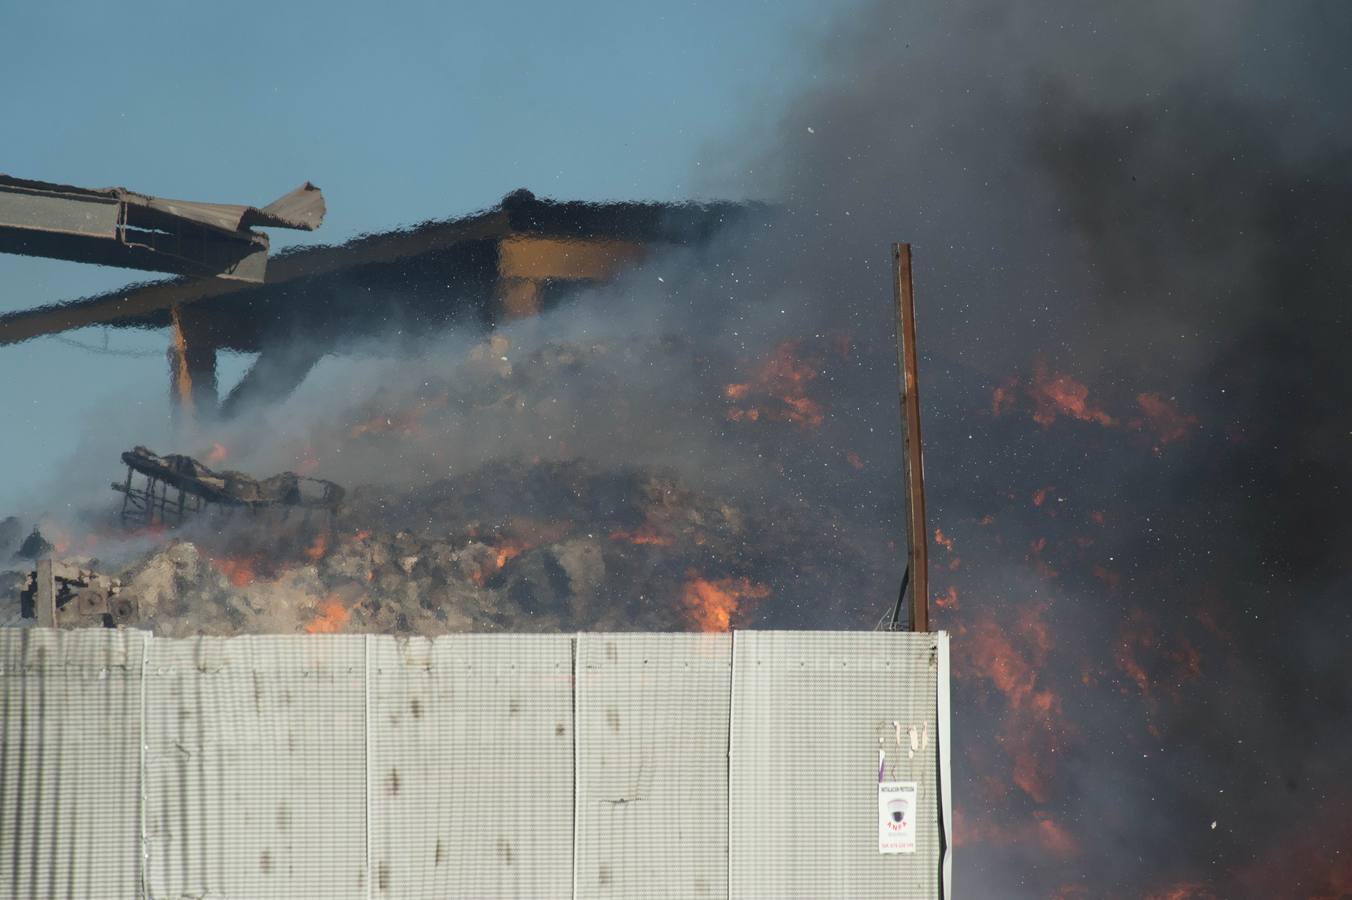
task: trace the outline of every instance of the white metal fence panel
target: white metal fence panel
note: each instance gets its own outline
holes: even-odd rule
[[[910,633],[780,632],[740,631],[734,635],[730,783],[730,898],[820,899],[827,898],[930,900],[938,895],[939,851],[936,690],[938,660],[935,635]],[[879,853],[879,750],[885,752],[884,780],[918,783],[915,853]]]
[[[454,635],[435,639],[372,637],[370,664],[370,792],[372,807],[371,855],[376,898],[536,898],[554,900],[571,896],[573,815],[573,686],[572,635]]]
[[[151,643],[145,683],[145,824],[148,897],[165,900],[189,897],[295,900],[299,898],[367,898],[365,773],[365,638],[358,636],[256,636],[226,639],[155,640]]]
[[[727,634],[582,634],[578,636],[577,857],[575,898],[700,900],[727,897],[727,778],[728,705],[731,682],[731,636]]]
[[[128,898],[138,896],[141,876],[139,855],[140,711],[145,633],[103,630],[64,633],[44,629],[0,630],[0,898]]]
[[[734,634],[453,635],[432,640],[368,636],[280,636],[159,640],[135,631],[0,630],[0,898],[383,900],[390,898],[824,898],[929,900],[939,895],[939,739],[948,717],[937,687],[946,677],[946,635],[885,633],[738,632]],[[879,784],[881,780],[916,784],[914,853],[880,853]]]

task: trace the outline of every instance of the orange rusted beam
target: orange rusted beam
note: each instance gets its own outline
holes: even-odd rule
[[[910,244],[892,245],[897,325],[898,361],[902,426],[904,493],[907,522],[908,563],[911,598],[909,609],[909,626],[911,631],[924,632],[929,631],[928,610],[928,548],[918,387],[916,337]]]

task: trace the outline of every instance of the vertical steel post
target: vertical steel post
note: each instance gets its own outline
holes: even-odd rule
[[[909,609],[909,627],[911,631],[928,632],[928,545],[924,495],[922,450],[917,379],[917,360],[910,244],[892,244],[893,267],[896,307],[898,363],[902,428],[904,497],[907,520],[907,539],[911,594]]]
[[[34,611],[38,627],[56,628],[56,590],[52,560],[48,558],[36,560],[35,573],[36,583]]]

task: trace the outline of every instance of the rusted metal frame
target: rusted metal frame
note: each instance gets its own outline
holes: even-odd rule
[[[907,563],[911,590],[908,623],[910,631],[925,632],[929,630],[928,601],[928,538],[925,510],[924,483],[918,385],[916,334],[910,244],[892,244],[893,269],[896,306],[898,362],[902,431],[904,504],[906,513]]]

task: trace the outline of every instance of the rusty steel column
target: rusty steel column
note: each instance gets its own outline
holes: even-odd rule
[[[909,627],[911,631],[928,632],[928,541],[925,508],[923,466],[917,376],[916,336],[910,244],[892,244],[893,267],[896,307],[898,363],[902,430],[904,499],[907,519],[907,539],[910,588]]]
[[[216,348],[206,328],[196,319],[193,311],[175,303],[170,307],[171,319],[171,344],[168,351],[171,382],[171,401],[174,414],[184,422],[214,415],[218,404],[216,369]]]

